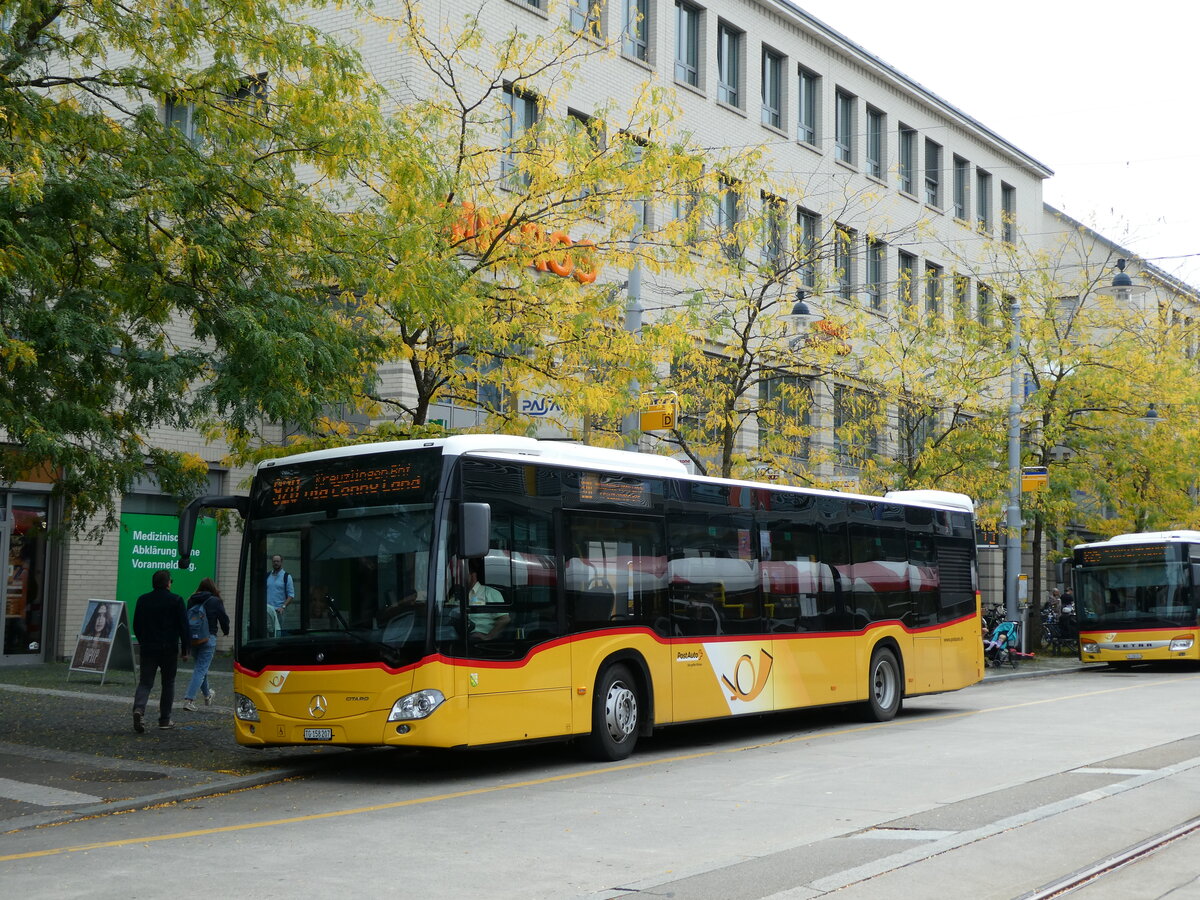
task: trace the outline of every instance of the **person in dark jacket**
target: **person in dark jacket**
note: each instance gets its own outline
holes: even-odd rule
[[[210,686],[207,675],[216,649],[218,625],[224,635],[228,635],[230,622],[217,586],[211,577],[201,581],[195,594],[190,597],[187,603],[188,610],[198,606],[202,607],[207,617],[209,637],[205,643],[192,648],[195,658],[193,673],[185,695],[183,706],[185,710],[194,711],[198,690],[203,697],[205,705],[211,705],[216,693]]]
[[[158,671],[162,670],[162,687],[159,710],[159,729],[168,729],[174,727],[171,717],[178,660],[188,658],[189,636],[183,599],[169,590],[172,580],[169,570],[158,570],[152,576],[153,590],[137,598],[133,619],[133,631],[138,641],[140,653],[140,678],[135,693],[133,708],[133,727],[137,733],[145,732],[144,718],[146,705]]]

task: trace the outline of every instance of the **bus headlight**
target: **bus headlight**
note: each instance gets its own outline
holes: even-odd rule
[[[1097,653],[1099,649],[1098,644],[1094,642],[1086,642],[1081,644],[1081,650],[1085,653]]]
[[[1194,641],[1193,636],[1182,636],[1173,638],[1170,642],[1169,647],[1170,652],[1186,651],[1192,648]]]
[[[398,721],[422,719],[432,714],[445,700],[444,694],[440,690],[434,689],[426,689],[405,696],[396,701],[388,717],[388,721]]]
[[[240,694],[235,694],[235,717],[240,720],[257,722],[261,720],[255,704],[247,697]]]

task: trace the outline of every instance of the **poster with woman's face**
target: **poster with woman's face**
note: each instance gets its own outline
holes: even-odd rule
[[[84,621],[84,626],[81,636],[89,639],[112,640],[116,627],[120,620],[120,604],[90,599]]]

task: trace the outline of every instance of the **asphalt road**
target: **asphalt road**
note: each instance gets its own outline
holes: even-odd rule
[[[118,880],[109,894],[93,879],[95,865],[120,873],[159,868],[175,877],[202,878],[207,890],[270,897],[355,892],[365,896],[476,897],[613,897],[740,898],[1023,896],[1179,825],[1200,809],[1200,697],[1197,670],[1067,671],[1058,677],[994,679],[966,691],[913,701],[893,724],[864,724],[848,711],[826,711],[667,730],[624,763],[596,767],[559,745],[480,753],[427,754],[386,751],[284,754],[206,785],[180,786],[179,798],[125,815],[67,819],[53,828],[23,828],[0,836],[0,879],[15,896],[159,896],[163,891]],[[1166,896],[1112,887],[1138,870],[1138,889],[1196,890],[1185,852],[1191,837],[1084,888],[1088,897]],[[179,731],[139,736],[148,756],[170,759]],[[0,689],[6,719],[13,692]],[[159,762],[126,759],[150,772]]]

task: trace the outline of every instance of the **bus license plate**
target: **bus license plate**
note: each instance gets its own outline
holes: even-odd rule
[[[332,739],[332,728],[305,728],[303,734],[304,740],[321,741],[328,741]]]
[[[1126,658],[1130,660],[1138,660],[1142,659],[1142,654],[1138,653],[1129,653]]]

